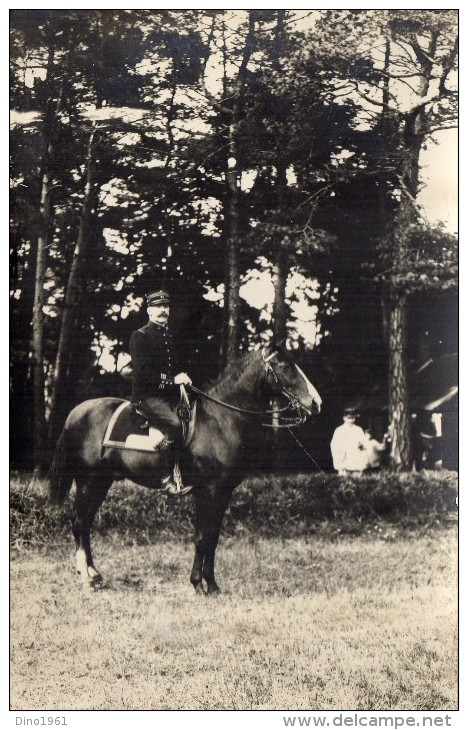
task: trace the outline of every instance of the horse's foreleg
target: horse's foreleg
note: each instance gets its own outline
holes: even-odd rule
[[[194,542],[195,544],[195,555],[190,577],[190,581],[194,587],[196,592],[203,594],[204,590],[202,580],[202,573],[204,557],[204,552],[205,552],[202,535],[204,535],[200,525],[195,528]]]
[[[194,560],[190,576],[190,580],[197,593],[204,593],[202,578],[202,574],[205,551],[205,526],[206,518],[205,514],[207,510],[206,504],[209,497],[204,490],[195,489],[194,495],[195,499],[194,539],[195,551]]]
[[[86,479],[76,479],[76,487],[75,510],[73,525],[73,532],[76,544],[76,566],[83,585],[92,587],[102,580],[101,576],[93,564],[90,537],[90,532],[94,518],[98,509],[104,500],[112,481],[102,477],[93,476]]]
[[[218,543],[222,521],[229,501],[232,490],[215,487],[208,490],[201,490],[199,493],[195,493],[196,505],[195,532],[195,556],[190,579],[197,592],[204,592],[203,585],[203,579],[206,583],[206,590],[207,594],[219,592],[219,587],[215,579],[214,569],[216,548]]]

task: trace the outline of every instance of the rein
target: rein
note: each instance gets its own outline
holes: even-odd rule
[[[302,409],[296,397],[281,385],[277,375],[269,361],[277,354],[273,353],[266,358],[262,351],[262,356],[267,374],[272,373],[275,380],[282,388],[281,393],[287,398],[288,402],[284,407],[280,409],[266,410],[260,411],[242,408],[226,402],[212,396],[196,387],[191,384],[188,386],[192,391],[206,399],[219,405],[226,408],[242,414],[258,416],[273,415],[280,415],[292,408],[296,415],[294,418],[283,417],[284,423],[276,425],[267,423],[262,423],[262,427],[277,428],[289,428],[299,426],[305,422],[306,416],[302,414]]]
[[[192,383],[186,387],[204,398],[224,407],[237,412],[250,415],[256,415],[260,416],[272,414],[279,414],[289,409],[290,405],[289,404],[278,410],[264,410],[260,411],[247,409],[235,406],[214,397],[196,387]]]

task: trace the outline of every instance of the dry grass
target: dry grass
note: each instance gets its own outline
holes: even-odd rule
[[[96,561],[107,581],[103,590],[88,594],[80,590],[73,569],[71,545],[44,550],[18,550],[13,554],[11,593],[11,703],[14,710],[120,709],[359,710],[456,710],[456,536],[454,528],[424,531],[404,537],[392,527],[376,527],[374,538],[368,534],[331,541],[323,538],[257,539],[251,536],[224,537],[218,551],[218,575],[224,593],[210,600],[196,595],[187,580],[193,552],[187,540],[166,540],[144,546],[123,544],[121,536],[95,538]]]

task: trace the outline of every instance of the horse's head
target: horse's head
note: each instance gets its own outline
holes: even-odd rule
[[[309,415],[320,413],[322,400],[317,390],[295,362],[290,354],[281,348],[264,348],[261,353],[266,372],[266,380],[273,394],[283,394],[295,405]]]

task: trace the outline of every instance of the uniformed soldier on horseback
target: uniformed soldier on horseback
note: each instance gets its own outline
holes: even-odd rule
[[[160,450],[164,473],[162,484],[164,492],[171,495],[179,495],[187,493],[192,487],[182,487],[174,477],[174,468],[176,460],[175,443],[179,438],[179,426],[176,409],[180,396],[180,385],[190,385],[191,380],[187,373],[178,371],[172,337],[168,328],[170,302],[168,292],[159,290],[146,295],[149,320],[146,325],[133,333],[130,340],[130,351],[132,362],[132,400],[138,413],[143,415],[150,427],[150,435],[153,439],[154,447]],[[148,404],[148,398],[158,398],[160,407],[170,416],[172,411],[172,427],[169,425],[171,418],[164,418]]]

